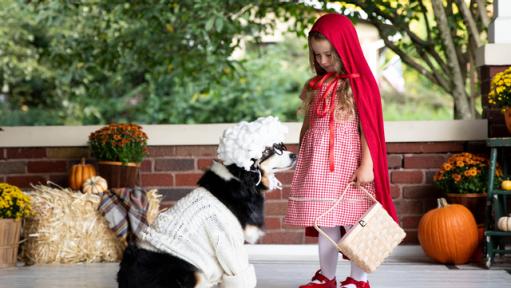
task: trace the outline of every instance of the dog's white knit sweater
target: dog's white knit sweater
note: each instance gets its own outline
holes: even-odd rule
[[[211,287],[218,284],[222,287],[229,288],[252,288],[256,286],[256,279],[254,267],[248,261],[248,256],[244,244],[244,235],[242,227],[232,212],[206,189],[199,187],[178,201],[174,207],[160,214],[155,222],[142,233],[142,238],[138,244],[142,248],[171,254],[187,261],[197,267],[204,276],[206,282],[198,285],[200,287]]]

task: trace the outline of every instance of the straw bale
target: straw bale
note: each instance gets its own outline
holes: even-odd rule
[[[22,257],[28,264],[47,263],[108,262],[119,261],[126,244],[117,238],[109,228],[105,219],[97,209],[101,199],[100,195],[90,193],[86,194],[66,189],[41,185],[36,185],[30,194],[34,215],[26,220],[23,230],[26,241],[23,246]]]

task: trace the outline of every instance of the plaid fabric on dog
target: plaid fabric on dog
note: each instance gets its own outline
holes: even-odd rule
[[[100,205],[98,209],[103,215],[107,221],[111,230],[120,238],[124,239],[128,236],[128,232],[132,233],[135,237],[139,237],[140,232],[148,226],[146,215],[149,205],[147,200],[146,193],[143,189],[139,187],[133,188],[114,188],[103,193]]]

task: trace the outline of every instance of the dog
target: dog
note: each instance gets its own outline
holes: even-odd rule
[[[136,243],[129,245],[124,252],[117,278],[120,288],[212,287],[216,285],[228,288],[252,288],[256,286],[255,268],[248,262],[248,256],[243,242],[254,243],[264,234],[264,192],[282,186],[275,176],[276,172],[292,168],[296,161],[296,155],[288,151],[282,142],[287,129],[274,117],[264,117],[252,122],[243,122],[223,132],[218,149],[218,157],[222,162],[214,162],[198,181],[198,187],[177,202],[173,207],[159,215],[154,223],[144,231]]]

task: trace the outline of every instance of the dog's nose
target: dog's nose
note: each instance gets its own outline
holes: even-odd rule
[[[291,161],[292,160],[296,160],[297,159],[297,155],[295,154],[290,154]]]

